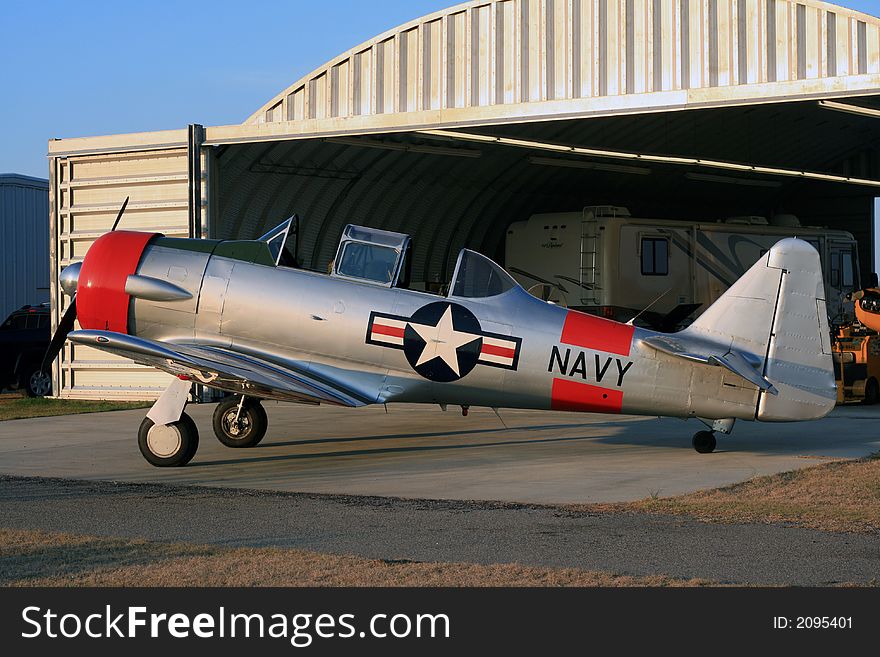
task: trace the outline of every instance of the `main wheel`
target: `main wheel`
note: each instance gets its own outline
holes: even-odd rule
[[[695,450],[699,453],[710,453],[715,450],[717,443],[714,433],[711,431],[700,431],[694,434],[692,443]]]
[[[138,434],[138,442],[141,453],[148,462],[157,467],[180,467],[186,465],[194,456],[197,450],[199,441],[198,430],[193,420],[184,412],[179,420],[167,425],[156,425],[149,418],[145,418],[140,427]]]
[[[264,438],[268,427],[268,419],[265,410],[257,399],[246,399],[239,414],[239,396],[226,398],[218,404],[213,415],[213,428],[215,434],[222,444],[234,448],[246,448],[255,446]]]
[[[31,367],[21,376],[21,385],[25,390],[27,395],[31,397],[43,397],[52,394],[52,383],[51,374],[43,371],[38,367]]]

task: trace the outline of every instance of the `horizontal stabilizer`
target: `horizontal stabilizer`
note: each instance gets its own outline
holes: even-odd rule
[[[681,334],[674,335],[660,335],[648,337],[641,340],[644,344],[664,353],[694,362],[723,367],[761,389],[771,394],[777,394],[776,388],[760,373],[761,359],[751,354],[725,348],[715,342]]]
[[[735,351],[731,351],[723,356],[710,356],[708,361],[712,364],[717,364],[725,368],[761,389],[766,391],[774,395],[778,394],[778,390],[763,376],[754,367],[744,356]]]

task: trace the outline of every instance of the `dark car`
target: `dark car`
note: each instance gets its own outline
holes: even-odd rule
[[[48,303],[37,306],[25,306],[13,312],[0,326],[0,389],[17,386],[24,389],[31,396],[45,396],[52,392],[51,374],[41,371],[41,364],[51,339],[50,330],[50,308]]]

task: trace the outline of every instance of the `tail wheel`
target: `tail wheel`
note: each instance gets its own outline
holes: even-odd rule
[[[699,453],[710,453],[715,450],[717,443],[714,433],[711,431],[700,431],[694,434],[692,443],[695,450]]]
[[[259,444],[266,434],[268,426],[268,419],[265,410],[257,399],[245,399],[243,406],[239,396],[227,398],[219,403],[213,414],[213,426],[215,434],[222,444],[234,448],[248,448]]]
[[[138,434],[138,442],[141,453],[149,463],[157,467],[180,467],[186,465],[194,456],[197,450],[199,441],[198,430],[194,422],[185,412],[178,421],[165,425],[156,425],[150,418],[145,418],[140,427]]]

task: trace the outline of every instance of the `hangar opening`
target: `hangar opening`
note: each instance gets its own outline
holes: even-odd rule
[[[475,249],[504,264],[510,227],[541,213],[580,213],[587,207],[625,208],[632,217],[711,223],[728,221],[825,227],[854,235],[863,284],[876,268],[873,210],[879,187],[880,21],[874,17],[813,0],[495,0],[470,2],[411,22],[347,51],[284,90],[258,110],[244,124],[50,142],[50,161],[54,271],[81,258],[93,240],[109,227],[124,196],[132,197],[126,216],[129,228],[154,230],[173,236],[254,239],[294,213],[300,218],[296,255],[304,268],[327,270],[345,224],[359,224],[413,235],[412,285],[430,287],[449,281],[460,248]],[[154,396],[164,386],[164,376],[68,344],[56,369],[57,390],[67,396]],[[56,322],[66,302],[53,281],[53,315]]]
[[[219,191],[212,236],[228,238],[260,235],[282,218],[295,213],[303,220],[299,256],[304,266],[323,270],[332,259],[341,230],[348,222],[408,233],[415,237],[414,281],[427,282],[448,279],[460,248],[474,248],[503,263],[507,228],[536,214],[570,212],[591,206],[625,206],[632,216],[712,222],[739,217],[764,217],[769,223],[781,215],[794,215],[802,225],[830,227],[850,232],[858,239],[863,270],[869,271],[872,262],[870,224],[880,165],[876,148],[880,127],[873,117],[829,110],[815,101],[681,112],[554,121],[447,131],[443,135],[411,132],[223,146],[217,148],[215,184]],[[742,170],[675,162],[676,158],[745,165]],[[747,170],[753,165],[787,171],[776,175]],[[483,141],[478,136],[509,137],[514,143]],[[591,149],[587,154],[559,150],[559,146]],[[872,107],[872,98],[862,98],[859,107]],[[796,175],[803,172],[817,173],[817,178]]]

